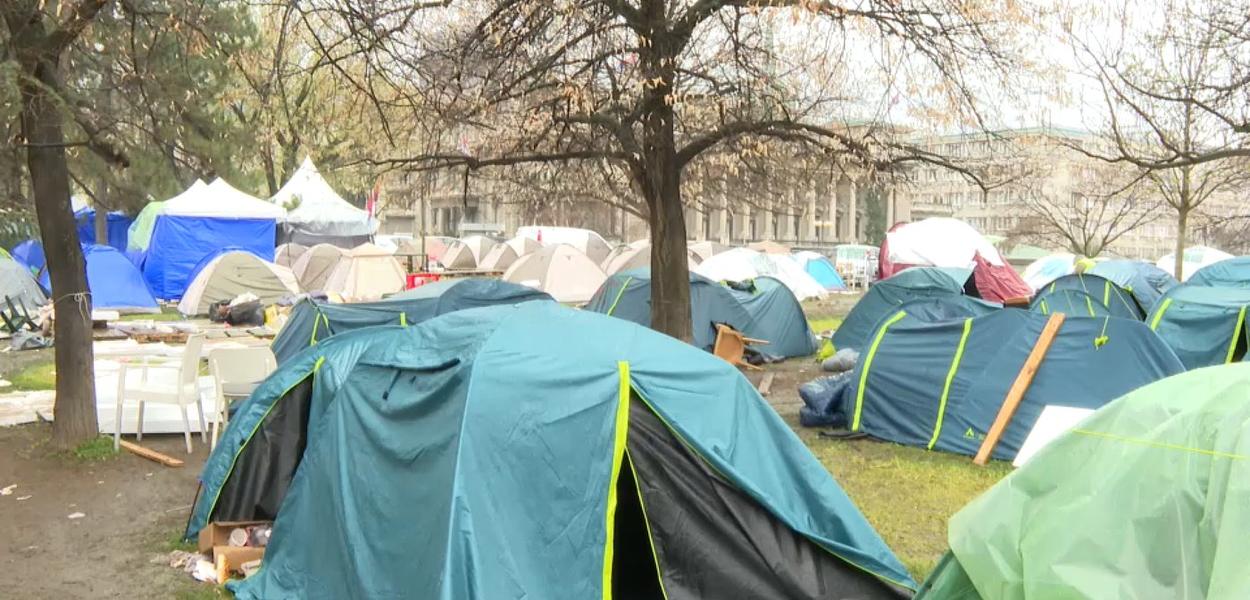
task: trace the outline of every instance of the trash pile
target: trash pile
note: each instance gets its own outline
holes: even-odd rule
[[[241,521],[237,522],[213,522],[199,533],[197,553],[180,550],[171,551],[167,558],[170,567],[182,570],[196,580],[207,583],[223,584],[237,574],[245,579],[258,571],[272,532],[272,523],[267,521]]]

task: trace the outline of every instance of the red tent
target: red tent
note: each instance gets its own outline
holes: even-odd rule
[[[972,268],[973,276],[971,280],[976,295],[985,300],[1004,304],[1027,302],[1033,293],[1031,289],[993,246],[967,224],[955,219],[937,218],[914,223],[898,223],[891,228],[881,246],[879,256],[879,277],[884,279],[912,266],[926,266]],[[903,248],[896,247],[892,256],[891,239]]]

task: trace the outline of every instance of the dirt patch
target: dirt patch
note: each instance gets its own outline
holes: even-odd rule
[[[0,378],[7,379],[13,374],[21,371],[32,365],[51,363],[54,359],[54,348],[43,348],[32,350],[0,352]],[[7,347],[7,340],[0,340],[0,345]],[[5,390],[0,389],[1,394]]]
[[[87,598],[168,599],[197,585],[162,562],[152,562],[168,553],[186,521],[196,488],[196,477],[207,455],[207,446],[196,441],[196,454],[186,455],[181,436],[146,436],[143,445],[187,461],[183,468],[168,468],[126,453],[103,461],[85,462],[52,452],[46,442],[51,428],[43,423],[0,429],[0,489],[16,483],[11,494],[0,496],[0,588],[6,598]],[[82,518],[67,518],[74,513],[83,513]]]

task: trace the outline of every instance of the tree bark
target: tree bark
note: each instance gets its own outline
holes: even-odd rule
[[[93,364],[91,301],[87,288],[83,258],[71,205],[69,179],[60,114],[55,101],[47,92],[57,78],[56,57],[43,56],[34,66],[32,75],[39,83],[24,80],[22,87],[22,131],[27,143],[27,165],[31,179],[37,217],[51,281],[53,302],[56,313],[53,331],[55,342],[56,391],[52,442],[58,449],[70,449],[98,435]]]
[[[98,190],[95,204],[94,222],[95,244],[107,245],[109,243],[108,234],[108,211],[103,203],[107,196],[108,188],[107,182],[101,181]]]
[[[1177,208],[1177,229],[1174,266],[1174,272],[1178,280],[1182,279],[1183,275],[1184,261],[1184,253],[1187,241],[1187,227],[1190,209],[1187,205],[1183,205]]]

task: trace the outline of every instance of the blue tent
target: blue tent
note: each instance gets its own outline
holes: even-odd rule
[[[28,269],[34,276],[39,277],[45,269],[46,265],[46,259],[42,245],[38,240],[28,239],[14,246],[10,254],[12,258],[20,263]]]
[[[1246,356],[1247,338],[1247,308],[1250,304],[1250,289],[1209,287],[1187,283],[1171,289],[1154,308],[1148,320],[1150,326],[1176,354],[1189,369],[1240,361]]]
[[[1030,310],[1046,315],[1054,313],[1064,313],[1069,315],[1095,317],[1113,316],[1110,310],[1097,299],[1088,293],[1078,289],[1065,289],[1052,290],[1044,289],[1038,292],[1030,304]]]
[[[1034,307],[1047,295],[1062,290],[1073,290],[1081,292],[1105,309],[1111,316],[1142,320],[1150,305],[1139,306],[1137,300],[1127,291],[1107,278],[1094,274],[1069,274],[1058,278],[1039,289],[1033,300]],[[1095,312],[1094,307],[1080,306],[1080,314],[1091,316],[1100,316],[1104,311]],[[1059,304],[1060,298],[1056,297],[1052,305]],[[1079,304],[1084,304],[1083,299]]]
[[[905,306],[879,325],[851,377],[852,384],[834,405],[834,420],[873,437],[904,444],[969,455],[975,454],[1049,317],[1026,310],[1004,310],[965,319],[934,322],[910,317]],[[1067,316],[994,453],[995,458],[1012,460],[1046,404],[1095,409],[1134,389],[1185,370],[1177,356],[1142,322],[1126,319]]]
[[[106,214],[108,236],[107,245],[123,251],[126,249],[128,240],[128,230],[134,220],[122,213],[114,211]],[[75,212],[79,241],[83,245],[96,244],[95,227],[94,223],[96,212],[94,208],[87,208]]]
[[[804,268],[807,273],[827,290],[835,291],[842,290],[846,290],[847,286],[830,260],[822,256],[805,256],[804,264]]]
[[[923,267],[914,267],[902,271],[889,278],[876,282],[856,304],[833,335],[833,344],[837,349],[850,348],[860,349],[868,343],[868,338],[874,327],[882,318],[892,314],[904,303],[923,298],[959,296],[964,294],[965,285],[971,275],[971,271],[966,269]]]
[[[767,340],[770,344],[754,347],[759,352],[777,357],[807,356],[816,351],[815,341],[800,304],[789,289],[776,279],[767,276],[754,279],[750,290],[736,290],[691,272],[690,277],[691,311],[694,346],[711,351],[716,338],[716,324],[725,324],[752,338]],[[649,267],[616,273],[608,278],[584,309],[616,317],[649,327],[651,323],[651,277]]]
[[[160,312],[159,305],[147,287],[141,272],[122,253],[112,246],[96,245],[84,245],[83,249],[88,288],[92,296],[93,309],[114,310],[124,313],[153,313]],[[46,289],[50,289],[50,275],[45,271],[39,281]]]
[[[1243,256],[1223,260],[1206,266],[1199,269],[1190,276],[1186,283],[1190,285],[1196,285],[1212,287],[1250,288],[1250,256]]]
[[[1087,270],[1088,274],[1097,275],[1109,280],[1130,293],[1137,301],[1139,306],[1147,311],[1154,306],[1161,296],[1179,283],[1173,275],[1151,263],[1135,260],[1116,259],[1098,262],[1095,266]]]
[[[381,301],[365,303],[337,304],[307,299],[300,301],[292,310],[287,321],[271,345],[278,363],[282,364],[306,348],[336,335],[366,327],[390,324],[416,324],[445,313],[471,308],[535,301],[551,301],[551,296],[539,290],[500,280],[475,278],[448,280],[424,285]]]
[[[386,326],[341,335],[308,349],[281,367],[241,406],[200,476],[203,486],[187,532],[189,538],[209,521],[277,517],[260,573],[230,586],[240,600],[264,598],[455,598],[459,600],[630,598],[886,598],[915,587],[907,572],[825,469],[739,371],[720,359],[635,324],[545,301],[458,311],[412,327]]]
[[[195,269],[207,257],[215,256],[223,247],[236,247],[256,255],[265,261],[272,262],[274,256],[275,219],[231,219],[163,214],[157,218],[144,262],[144,275],[154,295],[164,299],[179,299],[193,278]]]

